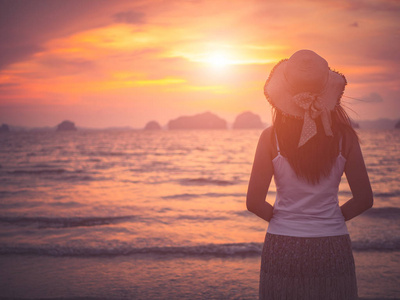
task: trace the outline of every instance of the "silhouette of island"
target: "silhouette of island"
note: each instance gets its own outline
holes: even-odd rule
[[[168,128],[173,130],[178,129],[227,129],[227,122],[214,114],[210,112],[203,113],[191,116],[182,116],[168,122]]]
[[[395,125],[395,129],[400,129],[400,119]]]
[[[359,129],[360,127],[360,125],[354,121],[352,120],[350,120],[351,126],[356,129]]]
[[[10,132],[10,129],[8,125],[6,124],[2,124],[0,128],[0,132]]]
[[[371,120],[362,120],[358,121],[360,128],[365,129],[382,129],[384,130],[389,129],[394,129],[397,122],[397,120],[382,118],[381,119]]]
[[[161,127],[159,123],[155,121],[152,121],[148,122],[144,128],[144,130],[161,130]]]
[[[263,128],[265,127],[261,120],[260,116],[249,111],[247,111],[238,115],[235,120],[233,124],[233,129],[258,129]]]
[[[7,124],[3,124],[2,126],[1,124],[0,131],[1,132],[10,132],[10,128]]]
[[[56,130],[59,131],[75,131],[78,129],[75,126],[75,124],[73,122],[66,120],[64,121],[58,125]]]

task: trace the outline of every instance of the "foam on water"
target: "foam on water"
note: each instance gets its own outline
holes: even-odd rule
[[[99,246],[91,247],[87,246],[55,245],[47,245],[49,244],[35,246],[29,245],[0,245],[0,255],[7,255],[13,254],[24,255],[68,256],[80,256],[84,257],[91,256],[109,256],[144,255],[153,256],[157,255],[176,256],[201,256],[224,257],[260,256],[262,249],[262,243],[244,243],[222,244],[209,244],[192,246],[148,247],[135,247],[134,245],[115,243],[111,243],[104,247]],[[400,251],[400,238],[389,241],[353,241],[352,246],[354,251],[363,252],[369,252],[374,251],[385,252]]]
[[[29,226],[34,225],[40,228],[63,228],[89,226],[98,226],[130,221],[134,220],[136,216],[128,216],[106,217],[82,217],[60,218],[38,217],[9,217],[5,216],[0,218],[0,223],[13,225],[16,226]]]

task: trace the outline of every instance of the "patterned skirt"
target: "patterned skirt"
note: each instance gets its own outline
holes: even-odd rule
[[[262,253],[260,276],[259,297],[264,300],[292,300],[296,299],[300,300],[348,300],[358,299],[356,278],[355,273],[355,267],[349,235],[313,238],[295,237],[276,235],[267,233]]]

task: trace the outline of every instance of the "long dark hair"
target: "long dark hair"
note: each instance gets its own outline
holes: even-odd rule
[[[357,138],[357,135],[351,124],[349,117],[342,107],[339,104],[331,114],[332,120],[332,128],[333,136],[326,136],[323,127],[320,117],[315,119],[317,127],[317,134],[313,137],[305,144],[298,149],[298,145],[303,124],[303,120],[284,114],[277,109],[273,109],[273,126],[276,133],[281,153],[288,161],[298,177],[306,179],[310,183],[314,184],[318,183],[320,179],[329,175],[339,153],[339,142],[342,138],[345,144],[346,136],[353,135]]]

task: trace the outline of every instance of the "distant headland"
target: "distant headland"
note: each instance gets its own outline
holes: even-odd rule
[[[171,120],[167,123],[166,128],[170,130],[191,130],[196,129],[201,130],[224,129],[228,129],[228,122],[222,118],[211,112],[208,111],[203,113],[187,116],[181,116],[175,119]],[[262,123],[260,116],[249,111],[247,111],[238,115],[235,120],[232,127],[234,129],[261,129],[266,127],[264,123]],[[144,130],[158,130],[162,128],[157,121],[153,121],[148,122],[144,128]]]
[[[161,130],[161,128],[160,124],[156,121],[152,121],[148,122],[144,128],[144,130]]]
[[[75,126],[75,124],[73,122],[66,120],[57,125],[57,131],[75,131],[78,129]]]
[[[233,129],[260,129],[265,127],[265,126],[262,122],[260,116],[249,111],[247,111],[238,115],[235,120],[233,124]]]
[[[191,116],[181,116],[176,119],[169,121],[167,126],[169,130],[184,129],[227,129],[227,123],[225,120],[210,112],[206,112],[204,113],[198,114]]]
[[[95,131],[99,130],[112,131],[120,131],[143,130],[147,131],[164,130],[176,130],[180,129],[187,130],[196,129],[205,130],[218,129],[222,130],[232,128],[233,130],[240,129],[262,129],[267,127],[267,124],[263,123],[259,115],[249,111],[245,111],[237,115],[233,122],[229,124],[226,120],[211,112],[207,112],[186,116],[181,116],[171,120],[164,125],[155,120],[147,122],[145,126],[141,128],[135,128],[128,126],[124,126],[101,128],[80,127],[76,126],[74,122],[66,120],[55,126],[31,127],[17,126],[4,123],[0,126],[0,133],[15,132],[46,132],[53,131],[57,132],[62,131]],[[354,128],[362,130],[366,129],[383,130],[400,129],[400,119],[395,120],[391,119],[378,119],[376,120],[363,120],[351,121]]]
[[[5,132],[9,132],[10,130],[9,126],[6,124],[2,124],[0,128],[0,133]]]

